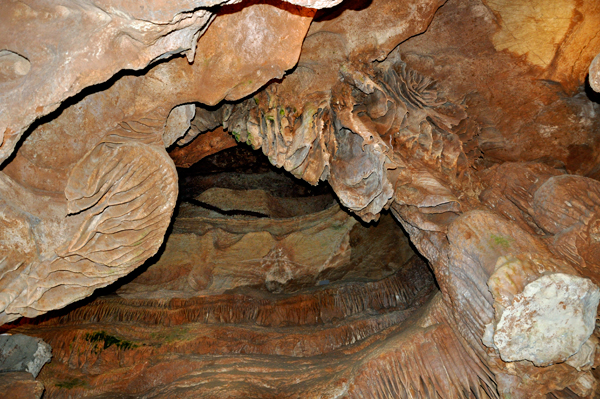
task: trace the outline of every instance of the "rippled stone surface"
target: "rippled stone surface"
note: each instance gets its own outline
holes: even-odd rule
[[[4,2],[0,12],[0,160],[0,324],[41,315],[3,327],[48,339],[60,355],[40,373],[49,397],[126,395],[156,397],[403,397],[552,398],[593,397],[596,391],[598,274],[600,254],[600,135],[598,95],[599,10],[597,1],[409,0],[271,2],[211,3],[193,1],[132,3],[125,0],[94,3],[67,0],[55,4],[42,1]],[[125,276],[117,292],[44,317],[48,313],[89,296]],[[283,181],[281,172],[306,183],[294,188]]]

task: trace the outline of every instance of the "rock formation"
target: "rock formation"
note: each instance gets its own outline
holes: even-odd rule
[[[52,345],[54,358],[40,373],[48,397],[129,397],[392,398],[593,398],[598,388],[594,369],[599,364],[596,320],[600,295],[600,97],[600,5],[592,0],[573,1],[429,0],[260,1],[94,2],[66,0],[59,3],[43,1],[7,2],[0,7],[0,322],[5,330],[39,337]],[[291,184],[291,177],[318,188]]]
[[[48,344],[39,339],[25,336],[20,334],[14,335],[3,334],[0,338],[0,368],[1,372],[19,372],[23,371],[28,372],[36,378],[44,364],[49,362],[51,358],[51,349]]]

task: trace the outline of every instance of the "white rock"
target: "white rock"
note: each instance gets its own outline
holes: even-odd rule
[[[529,360],[538,366],[545,366],[565,361],[578,352],[591,335],[594,329],[596,312],[600,298],[600,290],[588,279],[561,273],[545,275],[528,284],[521,294],[516,295],[511,306],[506,308],[497,324],[494,336],[494,343],[498,350],[502,359],[507,362],[525,360]]]

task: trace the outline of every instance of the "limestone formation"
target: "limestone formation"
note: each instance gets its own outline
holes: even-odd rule
[[[498,349],[503,360],[508,361],[530,360],[537,366],[544,366],[565,361],[579,352],[594,330],[597,305],[600,293],[590,280],[560,273],[543,276],[528,284],[519,295],[514,297],[513,303],[504,309],[494,332],[494,346]]]
[[[0,7],[0,319],[1,330],[39,337],[52,345],[55,359],[41,371],[46,397],[313,398],[593,398],[597,391],[598,341],[597,315],[600,298],[600,98],[600,5],[594,0],[388,0],[198,1],[47,1],[4,2]],[[41,394],[40,387],[14,375],[0,383]]]
[[[190,65],[185,58],[174,58],[172,62],[160,63],[147,74],[127,76],[111,85],[109,89],[85,97],[73,107],[67,108],[59,117],[31,132],[13,161],[5,167],[2,176],[5,221],[2,265],[7,270],[0,299],[0,320],[9,321],[22,315],[31,317],[86,297],[95,289],[106,285],[127,274],[155,253],[162,243],[177,198],[176,171],[164,148],[164,137],[171,109],[182,103],[201,101],[211,104],[226,98],[235,99],[248,94],[272,78],[278,77],[297,60],[301,43],[315,11],[282,4],[281,8],[265,4],[253,4],[236,12],[224,11],[223,19],[212,24],[215,33],[203,35],[196,46],[206,59]],[[246,48],[254,39],[256,48],[253,53],[238,53],[232,41],[229,50],[219,46],[225,52],[216,52],[216,37],[239,30],[246,22],[253,25],[256,34],[240,36],[238,45]],[[68,150],[66,157],[50,148],[65,140],[72,128],[78,130],[75,147]],[[265,34],[278,49],[280,57],[273,57],[270,50],[257,44]],[[290,34],[286,37],[268,35],[282,23]],[[215,71],[214,66],[231,54],[229,68]],[[213,87],[208,92],[196,87],[193,79]],[[36,196],[36,190],[42,190],[44,199],[49,205],[44,206]],[[98,111],[97,117],[90,119],[81,115]],[[42,147],[49,156],[35,155]],[[22,207],[36,202],[26,213]],[[290,43],[295,43],[296,51],[290,52]],[[99,108],[99,102],[114,105]],[[98,243],[98,251],[89,249]]]

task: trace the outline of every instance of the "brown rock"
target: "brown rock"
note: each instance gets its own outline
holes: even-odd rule
[[[259,298],[225,295],[183,300],[129,300],[110,298],[92,303],[61,319],[49,320],[39,326],[24,326],[19,328],[48,338],[55,349],[55,361],[42,371],[41,379],[47,383],[49,397],[110,395],[119,394],[190,397],[201,394],[205,397],[239,397],[250,393],[259,397],[316,397],[348,391],[351,397],[359,397],[374,390],[393,395],[410,390],[424,394],[431,391],[459,393],[465,389],[493,394],[493,384],[484,366],[472,358],[448,326],[448,310],[439,296],[429,296],[431,286],[422,262],[410,262],[396,276],[377,282],[334,285],[277,299],[265,294]],[[422,312],[412,313],[424,301],[428,301]],[[420,375],[427,375],[426,385],[422,385]],[[435,372],[441,368],[449,370],[450,374]],[[377,309],[379,316],[367,315]],[[382,378],[390,378],[394,381],[391,385]],[[85,322],[95,315],[93,324]],[[218,378],[210,377],[218,370]]]
[[[223,150],[236,146],[237,143],[230,133],[224,131],[221,127],[214,130],[203,134],[188,145],[184,147],[176,147],[168,153],[177,167],[189,167],[208,156]]]
[[[276,292],[292,292],[302,288],[343,280],[381,279],[393,273],[413,255],[404,234],[388,214],[376,227],[365,228],[335,204],[329,196],[301,198],[278,198],[260,190],[238,190],[211,188],[197,197],[201,205],[182,204],[175,222],[172,234],[168,237],[165,250],[148,270],[128,284],[120,288],[119,294],[129,297],[172,297],[224,292],[239,287],[252,286]]]
[[[589,81],[590,85],[595,92],[600,92],[600,56],[596,55],[592,61],[589,68]]]
[[[578,87],[584,82],[588,66],[594,56],[600,49],[600,39],[597,34],[597,27],[600,22],[600,8],[595,2],[578,2],[570,0],[561,0],[552,2],[538,1],[521,1],[488,0],[484,2],[496,16],[500,28],[493,36],[494,47],[499,51],[507,50],[520,56],[525,56],[528,62],[540,69],[540,77],[561,83],[567,92],[575,93]]]
[[[139,6],[122,0],[91,4],[75,0],[56,4],[41,1],[30,3],[2,3],[2,35],[0,62],[2,72],[0,105],[2,109],[12,109],[2,115],[0,121],[0,161],[4,161],[14,150],[17,141],[34,120],[53,111],[65,100],[89,86],[104,82],[122,69],[143,69],[151,63],[178,53],[185,53],[191,63],[196,53],[202,53],[205,49],[201,43],[196,49],[196,41],[206,30],[214,15],[208,8],[229,2],[189,0],[175,4],[158,0]],[[300,7],[283,6],[311,16],[313,12],[301,7],[321,8],[335,6],[339,1],[318,0],[292,1]],[[244,34],[250,41],[263,32],[257,25],[249,24],[248,29],[255,29],[256,34]],[[23,40],[22,27],[36,40]],[[71,31],[70,35],[63,35],[65,29]]]
[[[142,76],[127,75],[115,82],[108,90],[92,94],[31,134],[10,164],[1,172],[13,189],[5,194],[11,203],[6,212],[22,212],[21,206],[36,201],[36,190],[53,191],[56,213],[36,212],[32,223],[37,225],[33,240],[42,252],[29,263],[3,263],[12,270],[20,268],[20,273],[3,282],[0,319],[5,322],[23,315],[33,316],[85,297],[95,289],[109,284],[141,264],[160,247],[174,207],[177,192],[175,170],[164,149],[163,135],[171,109],[178,105],[196,101],[215,103],[225,98],[236,99],[249,93],[292,66],[298,58],[301,43],[315,11],[286,5],[251,4],[247,7],[222,10],[222,15],[211,27],[211,33],[197,43],[206,58],[191,65],[183,57],[159,64]],[[53,144],[72,141],[67,156],[52,150]],[[216,47],[217,38],[231,35],[237,39],[223,46]],[[274,47],[247,46],[265,36]],[[238,52],[233,43],[255,49],[254,53]],[[8,235],[20,237],[21,232],[17,224],[10,227]],[[240,35],[240,26],[252,26],[252,35]],[[244,83],[235,90],[234,83],[249,78],[255,79],[251,85]],[[282,29],[289,33],[285,37],[278,34],[263,36],[265,32],[278,32]],[[79,133],[74,141],[68,132],[76,126]],[[119,218],[126,213],[131,219],[118,223]],[[17,253],[21,250],[13,245],[7,254]],[[216,66],[227,60],[229,70]],[[206,85],[214,90],[200,90],[197,85]],[[140,194],[145,193],[150,200],[147,204]],[[37,156],[41,150],[50,156]],[[45,280],[43,289],[36,283]]]
[[[465,2],[451,0],[440,9],[426,33],[403,42],[396,50],[410,67],[442,83],[442,96],[458,103],[464,102],[469,110],[469,116],[478,126],[474,139],[483,154],[483,162],[489,167],[492,163],[534,161],[542,162],[554,167],[568,166],[568,172],[585,175],[592,172],[599,162],[598,122],[598,105],[589,101],[583,90],[585,71],[596,51],[591,53],[584,66],[579,66],[578,56],[566,54],[557,65],[567,70],[581,72],[569,73],[566,79],[555,76],[548,78],[565,84],[572,88],[580,87],[574,96],[565,95],[563,87],[542,78],[540,70],[509,51],[497,51],[494,40],[497,34],[510,35],[510,31],[498,30],[498,25],[510,23],[499,19],[481,1]],[[509,5],[514,3],[494,1],[500,7],[506,3],[508,12],[512,12],[515,24],[535,9],[530,2],[517,2],[512,9]],[[584,27],[586,17],[591,21],[599,16],[598,11],[582,15],[573,10],[573,28]],[[539,24],[546,24],[551,29],[553,21],[542,16],[522,22],[522,32]],[[559,53],[567,48],[556,47],[551,35],[544,36],[539,28],[540,35],[529,35],[525,41],[543,36],[542,41]],[[552,8],[555,3],[544,3],[543,9],[549,12],[565,12],[564,7]],[[577,46],[576,54],[585,52],[582,40]],[[580,7],[596,7],[595,2],[583,2]],[[586,157],[576,156],[578,150],[591,154]],[[595,35],[594,29],[585,28],[589,35]],[[517,12],[518,7],[523,7],[527,12]],[[517,30],[515,36],[522,35]]]
[[[44,386],[41,382],[34,380],[33,376],[27,372],[11,372],[9,373],[0,373],[0,398],[5,399],[15,398],[32,399],[40,399],[44,391]]]
[[[131,272],[159,250],[177,204],[177,172],[165,149],[176,143],[184,165],[234,143],[225,133],[246,144],[183,171],[181,204],[163,252],[114,295],[102,297],[59,315],[3,327],[42,337],[56,347],[56,361],[41,373],[49,397],[382,397],[592,397],[597,385],[592,369],[598,365],[596,330],[600,190],[595,179],[600,171],[599,106],[582,80],[589,65],[591,87],[596,88],[596,69],[598,4],[594,1],[412,0],[353,1],[323,12],[279,2],[246,2],[208,9],[205,3],[139,4],[119,0],[99,6],[81,3],[1,5],[8,46],[0,45],[0,101],[9,105],[0,117],[1,159],[8,157],[26,127],[78,92],[60,111],[38,122],[0,172],[0,323],[62,307]],[[327,180],[344,209],[332,205],[326,189],[290,186],[245,148],[260,149],[272,165],[314,186]],[[428,265],[416,259],[396,223],[385,211],[388,207]],[[103,82],[123,68],[139,69],[83,91],[83,87]],[[178,55],[196,49],[193,65]],[[202,35],[196,36],[214,15],[218,15]],[[345,210],[372,224],[378,227],[367,227]],[[88,62],[100,47],[100,62]],[[302,5],[324,6],[324,1],[308,1]],[[246,180],[271,183],[255,187]],[[74,35],[62,32],[72,23]]]

